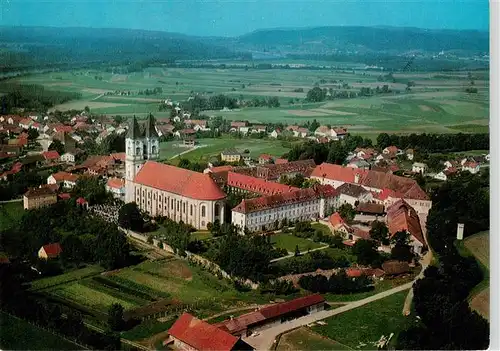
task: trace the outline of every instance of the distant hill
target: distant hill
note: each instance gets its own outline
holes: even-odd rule
[[[343,27],[324,27],[293,29],[277,29],[259,30],[236,38],[234,43],[238,49],[274,50],[293,52],[307,51],[311,53],[320,53],[336,51],[356,51],[361,53],[372,52],[401,53],[411,51],[430,52],[451,51],[479,53],[487,53],[489,49],[489,33],[469,30],[437,30],[401,27],[367,27],[353,26]]]

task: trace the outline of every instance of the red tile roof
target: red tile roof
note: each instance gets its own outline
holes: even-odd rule
[[[236,337],[214,326],[198,319],[188,313],[183,313],[172,326],[168,331],[170,335],[197,350],[204,351],[224,351],[233,349],[239,338]]]
[[[112,188],[119,189],[123,188],[125,185],[125,180],[121,178],[109,178],[107,182],[107,186]]]
[[[125,152],[120,152],[122,153],[113,153],[109,155],[116,161],[118,160],[122,162],[125,162],[126,154]]]
[[[169,165],[151,161],[147,161],[139,171],[133,182],[194,199],[210,201],[224,199],[226,196],[211,177],[207,174],[200,173]]]
[[[61,158],[57,151],[53,150],[49,151],[47,151],[42,153],[43,156],[45,160],[53,160]]]
[[[286,159],[280,158],[278,158],[275,160],[275,164],[284,164],[290,162]]]
[[[351,183],[355,183],[355,175],[359,174],[361,179],[361,177],[368,172],[364,170],[355,169],[338,165],[327,163],[323,163],[320,165],[316,166],[311,175],[313,177],[324,178],[346,182]]]
[[[245,199],[232,210],[241,213],[249,213],[279,207],[285,205],[299,203],[312,200],[321,197],[332,197],[336,196],[336,191],[331,185],[317,185],[315,188],[297,189],[296,191],[250,199]]]
[[[79,197],[76,201],[77,204],[81,205],[89,203],[82,197]]]
[[[259,157],[259,159],[263,159],[268,161],[273,159],[273,157],[271,155],[267,154],[261,154]]]
[[[58,182],[66,181],[75,182],[78,180],[79,176],[74,174],[62,171],[52,174],[52,177]]]
[[[267,319],[273,318],[284,315],[284,314],[295,311],[325,302],[325,299],[319,294],[314,294],[298,298],[293,300],[281,303],[276,304],[266,307],[260,309],[259,312]]]
[[[58,194],[58,197],[64,200],[70,199],[71,198],[71,194],[67,193],[60,193],[62,194]]]
[[[294,191],[299,189],[294,187],[278,183],[271,182],[258,178],[238,173],[232,172],[228,173],[227,185],[233,187],[245,190],[262,195],[271,195],[284,193]]]
[[[390,153],[397,153],[398,149],[396,146],[389,146],[384,149],[385,150]]]
[[[237,121],[233,121],[232,123],[231,121],[231,127],[237,128],[241,127],[245,127],[246,126],[246,122]]]
[[[223,166],[218,166],[210,168],[209,169],[212,173],[227,172],[233,170],[234,166],[229,165],[225,165]]]
[[[59,243],[53,243],[49,244],[42,246],[43,250],[44,250],[48,257],[57,257],[62,251],[62,249]]]
[[[63,125],[59,125],[55,127],[54,126],[54,131],[57,132],[64,132],[69,133],[73,131],[73,128],[71,126]]]
[[[387,209],[387,222],[390,235],[392,236],[398,232],[405,230],[418,241],[425,246],[425,241],[420,223],[419,217],[415,209],[403,200],[399,200]]]
[[[335,229],[338,225],[345,224],[344,220],[342,218],[338,212],[335,212],[330,216],[329,221]]]
[[[53,190],[49,188],[44,187],[41,187],[37,188],[31,188],[23,195],[29,199],[30,198],[35,198],[44,196],[48,196],[53,195],[55,198],[55,194]]]

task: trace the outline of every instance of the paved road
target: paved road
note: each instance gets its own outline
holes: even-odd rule
[[[251,345],[257,350],[270,350],[277,336],[282,333],[289,331],[298,327],[307,325],[314,322],[354,309],[394,294],[411,288],[413,283],[413,282],[408,283],[380,293],[361,300],[356,301],[349,303],[346,305],[335,309],[322,311],[287,322],[262,331],[259,336],[244,338],[244,341]]]

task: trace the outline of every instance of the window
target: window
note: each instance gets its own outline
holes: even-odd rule
[[[183,213],[186,213],[186,204],[184,201],[183,206]]]
[[[172,198],[171,203],[171,208],[173,211],[174,207],[174,201]]]
[[[193,213],[193,206],[191,203],[190,208],[190,214],[192,217]]]
[[[140,155],[141,153],[141,149],[142,148],[138,147],[136,149],[136,155]]]
[[[152,147],[152,154],[155,154],[157,152],[157,148],[154,144]]]
[[[176,205],[177,211],[180,211],[180,203],[178,200],[176,204],[177,206]]]
[[[156,194],[157,193],[153,194],[153,199],[156,200]]]
[[[204,217],[205,217],[206,213],[206,209],[204,205],[201,207],[201,216]],[[202,225],[204,225],[203,223],[202,221]]]

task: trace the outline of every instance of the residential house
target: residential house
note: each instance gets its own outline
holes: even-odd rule
[[[258,161],[260,165],[264,164],[273,163],[273,157],[271,155],[265,154],[263,154],[259,156]]]
[[[163,342],[163,346],[171,345],[169,346],[175,350],[188,351],[220,351],[253,350],[253,348],[241,340],[241,338],[234,336],[222,329],[196,318],[185,311],[175,322],[168,331],[169,337]]]
[[[60,244],[58,243],[53,243],[45,245],[44,245],[39,249],[38,253],[38,257],[41,259],[45,259],[45,260],[49,259],[56,258],[62,253],[62,248]]]
[[[173,133],[176,137],[181,138],[183,138],[195,136],[196,132],[194,129],[184,129],[177,131],[174,133]]]
[[[446,181],[450,178],[449,177],[457,173],[458,170],[454,167],[450,167],[438,173],[434,176],[434,179],[445,181]]]
[[[251,125],[252,133],[265,133],[266,131],[266,126],[264,125]]]
[[[410,245],[414,253],[421,254],[423,249],[426,245],[423,232],[421,226],[419,217],[416,210],[405,201],[400,199],[387,209],[387,224],[391,238],[399,231],[407,231],[410,236]]]
[[[299,137],[304,138],[309,135],[309,130],[306,128],[300,127],[295,125],[291,125],[286,128],[286,130],[292,132],[294,137]]]
[[[74,187],[79,177],[78,175],[62,171],[50,175],[47,179],[47,184],[56,184],[65,188],[70,189]]]
[[[121,199],[119,200],[124,200],[125,198],[125,180],[121,178],[117,178],[111,177],[113,178],[109,178],[106,184],[106,190],[112,193],[114,198]]]
[[[156,130],[159,136],[167,136],[173,134],[174,126],[170,124],[164,124],[158,125],[158,123],[155,127]]]
[[[55,192],[48,188],[42,187],[38,188],[31,188],[24,194],[23,199],[23,206],[25,210],[29,210],[51,205],[57,202],[57,196]]]
[[[274,138],[276,138],[281,134],[281,130],[278,128],[274,129],[270,134],[269,132],[269,137]]]
[[[222,152],[221,153],[221,161],[232,162],[239,162],[241,158],[241,154],[238,150],[234,149],[228,149]]]
[[[194,129],[196,131],[200,131],[198,130],[205,131],[209,130],[211,129],[207,127],[207,120],[195,120],[187,119],[189,120],[185,120],[185,123],[186,127]]]
[[[345,138],[347,135],[347,129],[342,127],[335,127],[331,129],[331,137],[336,140],[340,140]]]
[[[464,171],[468,171],[473,174],[475,174],[479,172],[480,168],[480,166],[478,162],[471,161],[467,161],[463,163],[462,162],[462,166],[461,170]]]
[[[385,155],[387,155],[393,158],[397,156],[398,152],[400,153],[402,151],[395,146],[389,146],[385,148],[384,148],[382,152]]]
[[[425,163],[415,162],[412,166],[412,172],[417,173],[419,173],[423,175],[427,172],[428,168],[428,167]]]
[[[338,194],[337,207],[346,204],[350,204],[354,208],[356,207],[357,203],[362,202],[370,202],[373,198],[373,194],[369,191],[358,185],[348,183],[344,183],[336,189]]]
[[[331,128],[330,128],[327,126],[320,126],[315,130],[314,135],[324,137],[330,137],[331,135]]]
[[[356,148],[354,152],[355,156],[359,159],[362,159],[366,161],[370,160],[376,155],[376,151],[374,149],[370,148]]]
[[[370,169],[371,165],[366,161],[362,159],[356,157],[352,159],[351,159],[347,165],[347,167],[349,167],[359,169],[363,169],[367,170]]]
[[[52,150],[50,151],[42,152],[42,156],[44,157],[45,162],[54,162],[59,160],[60,158],[60,156],[58,152],[54,150]]]
[[[75,154],[70,152],[67,152],[60,156],[61,163],[62,162],[71,163],[75,163]]]
[[[239,131],[241,127],[245,127],[247,126],[247,122],[243,121],[232,121],[230,125],[230,131]]]
[[[246,126],[242,127],[244,126],[241,127],[237,130],[244,135],[247,135],[249,132],[251,128],[252,127]]]
[[[30,118],[22,118],[19,123],[19,127],[23,128],[24,129],[28,129],[33,125],[34,121]]]

